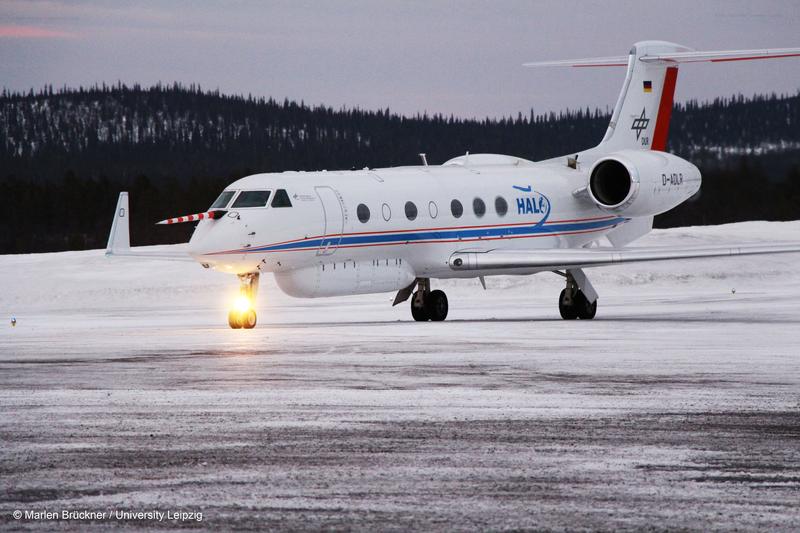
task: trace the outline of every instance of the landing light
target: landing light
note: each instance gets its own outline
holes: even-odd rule
[[[238,296],[234,302],[234,309],[239,312],[243,313],[253,308],[252,303],[246,296]]]

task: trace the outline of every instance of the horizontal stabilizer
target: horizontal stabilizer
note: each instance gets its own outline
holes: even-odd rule
[[[602,266],[625,263],[748,255],[763,254],[791,253],[800,252],[800,242],[784,244],[753,244],[736,246],[669,248],[599,248],[508,250],[498,249],[485,252],[457,252],[451,255],[449,262],[451,269],[456,270],[538,269],[545,270]]]
[[[628,66],[629,56],[612,56],[610,57],[587,58],[581,59],[563,60],[545,61],[525,63],[522,66],[529,67],[624,67]]]
[[[648,63],[683,63],[706,62],[722,62],[739,61],[793,57],[800,57],[800,48],[784,48],[778,49],[735,50],[727,51],[699,51],[679,52],[668,54],[660,54],[648,55],[641,58],[641,61]]]
[[[639,58],[642,62],[653,64],[673,64],[703,62],[723,62],[796,57],[800,57],[800,48],[780,48],[776,49],[731,50],[723,51],[696,51],[692,50],[650,54],[644,55]],[[628,67],[629,56],[611,56],[605,57],[548,61],[525,63],[525,67]]]

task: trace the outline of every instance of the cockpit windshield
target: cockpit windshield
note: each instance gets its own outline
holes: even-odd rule
[[[242,191],[237,197],[231,207],[234,208],[261,207],[266,207],[270,195],[270,191],[264,190],[259,190],[257,191]]]
[[[292,207],[292,203],[286,190],[284,189],[278,189],[276,191],[271,204],[271,207],[275,208],[278,207]]]
[[[210,207],[210,209],[224,209],[227,205],[235,193],[235,191],[223,191]]]

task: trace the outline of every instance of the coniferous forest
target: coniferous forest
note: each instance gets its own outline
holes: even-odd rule
[[[430,164],[439,164],[462,153],[502,153],[538,160],[585,149],[600,142],[609,120],[609,112],[589,109],[481,120],[435,115],[400,116],[387,110],[334,109],[289,101],[226,95],[178,85],[146,88],[119,85],[53,91],[52,87],[24,94],[2,92],[0,107],[0,253],[40,252],[104,247],[119,190],[130,190],[133,245],[178,242],[188,239],[192,225],[165,227],[152,225],[158,219],[205,210],[228,182],[251,173],[290,170],[344,169],[419,164],[419,152],[426,152]],[[800,94],[785,96],[730,97],[703,103],[691,102],[674,107],[668,150],[696,163],[704,174],[703,189],[696,198],[655,219],[658,227],[721,223],[754,219],[783,220],[800,218]]]

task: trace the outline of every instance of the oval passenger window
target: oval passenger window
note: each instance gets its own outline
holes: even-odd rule
[[[508,211],[508,205],[506,200],[503,197],[499,196],[495,200],[495,207],[497,214],[501,217],[505,216]]]
[[[405,213],[408,219],[413,220],[417,218],[418,213],[416,205],[412,202],[408,201],[405,205]]]
[[[463,213],[463,207],[460,201],[456,199],[451,201],[451,212],[454,218],[460,218]]]
[[[486,207],[484,201],[480,198],[475,198],[473,201],[473,210],[476,217],[480,218],[484,215],[486,211]]]
[[[370,211],[368,207],[364,204],[359,204],[357,207],[357,216],[360,222],[365,223],[369,221],[370,217]]]

